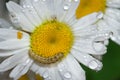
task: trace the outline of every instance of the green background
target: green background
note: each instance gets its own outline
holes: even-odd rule
[[[108,47],[108,51],[103,57],[103,61],[102,59],[103,65],[103,69],[101,71],[97,72],[89,69],[83,66],[86,72],[86,76],[87,80],[120,80],[120,46],[115,43],[111,41],[110,42]]]

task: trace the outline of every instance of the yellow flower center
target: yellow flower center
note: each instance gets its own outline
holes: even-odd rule
[[[76,14],[77,18],[80,18],[94,12],[99,12],[100,11],[104,12],[106,8],[106,0],[80,0],[80,3],[76,11]]]
[[[45,64],[52,63],[53,63],[59,60],[65,56],[69,53],[73,43],[73,34],[70,28],[67,24],[59,22],[55,20],[51,21],[48,21],[44,23],[35,29],[31,35],[31,46],[30,44],[31,49],[30,56],[41,63],[47,63]]]

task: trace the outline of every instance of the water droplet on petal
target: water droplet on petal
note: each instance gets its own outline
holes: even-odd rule
[[[64,68],[65,66],[65,65],[61,63],[61,64],[58,65],[59,68]]]
[[[99,12],[97,16],[98,19],[101,19],[103,17],[103,13],[101,12]]]
[[[88,64],[89,68],[94,69],[96,69],[98,66],[97,62],[94,60],[92,61]]]
[[[112,1],[108,1],[109,6],[110,5],[113,5],[113,2]]]
[[[73,0],[76,2],[78,2],[78,0]]]
[[[44,78],[48,78],[49,76],[48,72],[46,72],[48,71],[44,72],[43,77]]]
[[[25,63],[29,63],[30,61],[30,59],[28,59],[28,61],[27,59]]]
[[[64,75],[65,78],[70,79],[72,76],[70,72],[66,72]]]
[[[64,10],[68,10],[69,9],[69,5],[67,4],[65,5],[64,6]]]
[[[64,71],[65,67],[65,65],[61,63],[58,65],[58,69],[60,72]]]
[[[91,60],[93,61],[89,62],[88,66],[90,66],[88,67],[94,70],[98,70],[97,71],[101,70],[102,66],[103,66],[101,62],[95,60]]]

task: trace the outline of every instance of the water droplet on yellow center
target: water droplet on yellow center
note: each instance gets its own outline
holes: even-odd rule
[[[32,53],[31,51],[30,54],[33,58],[41,63],[52,63],[58,61],[58,59],[60,59],[67,55],[69,53],[73,43],[73,34],[70,28],[67,24],[55,21],[48,21],[44,23],[35,29],[34,31],[31,35],[31,45],[30,45]]]
[[[83,17],[91,13],[95,12],[99,12],[100,11],[104,12],[106,8],[106,0],[80,0],[80,3],[76,11],[76,17],[79,18]]]

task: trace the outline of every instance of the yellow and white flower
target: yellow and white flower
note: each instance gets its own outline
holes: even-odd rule
[[[101,18],[101,20],[97,23],[98,25],[99,30],[104,31],[102,30],[107,31],[109,30],[112,34],[111,37],[112,40],[119,44],[120,44],[120,0],[88,0],[90,1],[84,0],[80,0],[81,2],[77,11],[77,12],[81,12],[82,13],[77,13],[78,17],[79,18],[89,14],[93,12],[99,12],[99,11],[103,12],[103,18]]]
[[[81,67],[78,62],[82,63],[83,64],[91,69],[99,71],[102,67],[102,63],[92,56],[97,55],[102,55],[107,52],[106,51],[106,46],[108,43],[109,34],[105,32],[99,31],[97,25],[95,24],[101,17],[101,13],[93,13],[84,17],[80,19],[77,19],[75,15],[76,10],[77,6],[78,8],[79,0],[25,0],[24,4],[21,6],[11,1],[7,3],[7,8],[8,8],[11,20],[14,24],[17,27],[13,28],[0,28],[0,57],[9,57],[3,61],[0,65],[0,72],[3,72],[9,70],[13,68],[13,69],[10,74],[10,77],[14,78],[14,80],[16,80],[21,76],[28,72],[28,70],[31,70],[36,73],[41,75],[45,80],[85,80],[85,73],[83,69]],[[4,21],[0,19],[1,23]]]

